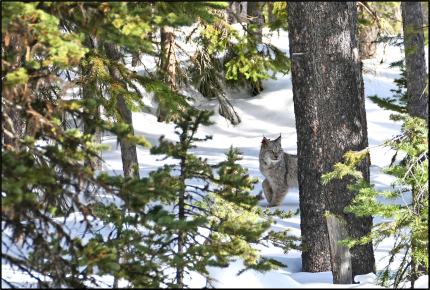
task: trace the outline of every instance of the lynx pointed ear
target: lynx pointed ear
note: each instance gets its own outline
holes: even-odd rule
[[[263,139],[261,143],[264,145],[267,145],[268,138],[267,140],[266,137],[263,136]]]
[[[276,139],[274,140],[277,142],[280,144],[281,144],[281,133],[280,136]]]

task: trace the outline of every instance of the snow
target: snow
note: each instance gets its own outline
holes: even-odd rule
[[[213,135],[213,139],[198,145],[193,153],[214,163],[222,161],[230,146],[239,147],[244,154],[241,164],[248,169],[251,176],[258,177],[263,181],[264,177],[260,172],[258,157],[262,136],[272,139],[276,138],[281,134],[284,151],[291,154],[297,154],[297,149],[291,75],[283,76],[279,74],[277,80],[263,81],[264,91],[254,98],[249,88],[238,92],[228,91],[228,96],[234,105],[242,120],[239,125],[233,126],[218,114],[218,105],[216,101],[209,102],[198,97],[192,105],[200,109],[210,109],[217,112],[212,119],[216,124],[209,127],[200,127],[199,136]],[[210,275],[216,279],[215,286],[221,288],[384,288],[373,284],[376,276],[372,273],[355,277],[355,281],[359,283],[347,285],[333,284],[332,272],[310,273],[302,272],[302,263],[300,251],[292,250],[286,255],[277,247],[261,248],[261,254],[286,263],[288,267],[262,274],[250,269],[237,277],[237,272],[243,268],[243,261],[238,259],[226,268],[210,268]],[[365,91],[366,96],[377,94],[381,97],[391,96],[390,90],[395,88],[394,79],[399,77],[400,72],[397,68],[388,69],[389,62],[402,59],[402,53],[399,48],[387,46],[383,56],[383,46],[378,46],[378,59],[365,61],[365,67],[373,68],[374,73],[364,75]],[[176,141],[173,124],[158,123],[155,114],[158,104],[151,102],[151,95],[147,94],[148,98],[143,101],[151,110],[133,113],[133,122],[136,136],[142,135],[153,145],[157,145],[159,136],[164,135],[166,139]],[[366,98],[366,106],[369,142],[369,146],[376,146],[400,130],[401,125],[389,120],[390,111],[384,111]],[[375,184],[377,189],[388,189],[395,178],[380,172],[380,168],[389,165],[394,152],[384,147],[374,147],[370,149],[371,159],[371,182]],[[103,136],[103,144],[111,145],[111,150],[102,153],[106,161],[102,168],[111,174],[122,174],[122,168],[120,148],[114,136]],[[2,278],[14,283],[18,287],[34,287],[35,279],[12,268],[2,260]],[[161,156],[151,156],[147,148],[137,147],[140,172],[141,177],[163,165],[164,161],[157,161]],[[375,250],[376,270],[382,270],[387,262],[387,256],[394,243],[394,239],[387,239]],[[300,216],[295,216],[288,220],[279,220],[271,228],[277,231],[292,228],[291,235],[300,236]],[[299,196],[298,189],[291,189],[279,209],[288,212],[291,208],[294,212],[299,206]],[[288,35],[282,31],[279,38],[276,32],[270,42],[289,54]],[[78,214],[67,218],[66,225],[76,236],[81,234],[78,221],[83,218]],[[200,288],[205,286],[205,280],[198,273],[186,277],[186,283],[192,288]],[[423,276],[417,281],[416,288],[428,288],[428,276]],[[97,280],[105,287],[113,284],[113,277],[103,276]],[[144,58],[146,68],[153,69],[155,65],[150,58]],[[191,55],[196,48],[180,43]],[[262,189],[260,182],[251,193],[257,195]],[[262,200],[259,205],[263,207],[268,206],[267,200]],[[110,232],[108,227],[101,232],[105,237]],[[143,75],[143,68],[133,68]],[[119,286],[127,286],[124,280]],[[386,62],[379,64],[382,57]],[[3,280],[2,287],[8,287]],[[375,218],[375,223],[382,220]],[[394,264],[393,271],[397,269]]]

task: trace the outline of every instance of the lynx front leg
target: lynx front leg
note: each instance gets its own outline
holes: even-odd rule
[[[277,190],[276,194],[273,194],[272,197],[271,205],[272,207],[276,206],[280,206],[284,200],[284,199],[288,192],[288,187],[282,190],[277,189]]]
[[[272,206],[272,200],[273,192],[268,180],[266,179],[265,179],[262,184],[263,191],[267,201],[269,202],[269,206]]]

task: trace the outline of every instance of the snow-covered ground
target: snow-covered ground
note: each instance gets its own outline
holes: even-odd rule
[[[297,147],[291,76],[279,75],[279,79],[263,81],[264,92],[254,98],[248,88],[238,92],[229,92],[228,95],[243,121],[234,127],[218,114],[218,105],[216,101],[207,102],[199,97],[193,105],[200,109],[210,109],[217,112],[212,119],[216,124],[209,127],[201,127],[199,131],[200,136],[213,135],[213,140],[199,144],[193,153],[214,163],[222,161],[230,146],[239,147],[244,154],[241,164],[249,169],[249,175],[265,179],[259,170],[258,156],[263,135],[271,139],[277,138],[281,133],[283,149],[288,153],[297,154]],[[223,288],[383,288],[373,284],[375,276],[371,274],[355,277],[360,284],[342,285],[334,285],[331,272],[313,273],[302,272],[301,253],[292,249],[286,256],[279,248],[261,248],[261,254],[283,262],[289,267],[263,274],[250,270],[237,277],[236,273],[244,266],[239,258],[227,268],[221,269],[210,268],[211,275],[220,282],[215,283],[216,287]],[[396,88],[392,81],[400,75],[399,69],[388,69],[388,63],[402,59],[401,49],[387,46],[384,56],[382,46],[378,50],[380,54],[377,59],[365,61],[367,67],[375,68],[375,74],[364,75],[365,89],[366,96],[377,94],[381,97],[392,96],[390,89]],[[151,144],[156,145],[160,136],[176,141],[173,124],[158,123],[155,113],[157,106],[149,96],[144,100],[151,110],[133,114],[133,122],[136,135],[143,135]],[[378,145],[401,129],[399,124],[389,120],[390,111],[384,111],[367,99],[366,105],[369,142],[370,146]],[[388,189],[394,178],[380,172],[381,167],[389,165],[393,151],[383,147],[371,148],[371,180],[378,189]],[[103,169],[113,174],[122,174],[121,152],[114,136],[104,136],[102,144],[111,145],[111,150],[102,154],[106,162]],[[157,161],[160,156],[151,156],[147,148],[137,147],[140,175],[143,176],[163,165],[164,161]],[[29,287],[35,280],[12,269],[2,261],[2,278],[14,282],[22,287]],[[394,240],[386,240],[375,251],[376,266],[379,271],[386,265],[388,252],[393,245]],[[300,236],[300,215],[287,220],[279,220],[271,228],[278,231],[287,228],[292,228],[290,234]],[[299,206],[299,189],[291,189],[280,208],[288,212],[291,208],[294,212]],[[289,55],[287,33],[282,31],[279,38],[275,32],[271,42]],[[188,277],[186,283],[193,288],[205,287],[205,280],[197,274]],[[72,216],[65,222],[79,234],[79,216]],[[416,285],[417,288],[428,288],[428,275],[420,278]],[[112,277],[104,276],[99,281],[112,286],[113,281]],[[251,193],[257,195],[262,189],[260,182]],[[148,58],[144,61],[148,68],[152,68],[154,64]],[[259,205],[263,207],[268,206],[267,200],[262,200]],[[192,54],[193,48],[182,44]],[[379,65],[382,56],[385,62]],[[2,281],[2,287],[7,286]]]

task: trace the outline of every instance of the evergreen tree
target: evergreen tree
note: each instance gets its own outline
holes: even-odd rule
[[[91,213],[86,204],[98,190],[115,191],[102,180],[96,178],[91,168],[81,165],[90,163],[105,146],[93,144],[91,135],[83,135],[77,128],[68,129],[60,121],[68,113],[74,120],[81,119],[84,124],[93,124],[95,129],[109,131],[120,138],[128,138],[135,144],[149,146],[143,137],[130,136],[129,125],[113,124],[93,117],[98,107],[102,106],[108,110],[116,105],[113,97],[110,104],[102,97],[79,99],[63,99],[67,90],[75,85],[71,82],[82,83],[86,79],[81,77],[79,66],[90,63],[101,81],[113,83],[107,71],[107,60],[83,45],[85,32],[100,39],[108,39],[132,50],[135,45],[145,48],[145,36],[151,26],[143,24],[153,22],[153,17],[143,8],[130,11],[124,3],[24,2],[2,2],[2,118],[7,125],[3,130],[5,137],[2,148],[2,239],[9,244],[2,253],[2,259],[6,262],[35,278],[42,288],[50,285],[38,274],[50,276],[53,287],[82,287],[91,277],[81,276],[82,266],[88,265],[90,260],[82,262],[81,257],[96,251],[112,254],[116,254],[102,245],[96,249],[83,247],[82,240],[73,236],[64,227],[64,221],[73,217],[73,211],[81,212],[84,216],[82,223],[85,233],[92,230]],[[157,90],[169,95],[170,90],[158,80],[134,77],[143,83],[148,91]],[[155,23],[177,25],[181,20],[172,19],[171,15],[159,14]],[[16,115],[27,126],[24,135],[14,124]],[[119,185],[122,177],[111,177]],[[128,73],[121,64],[116,64],[122,71]],[[80,62],[87,53],[89,59]],[[59,30],[69,26],[67,31]],[[32,252],[30,260],[27,251]],[[112,264],[103,267],[116,267]]]
[[[169,159],[177,164],[165,165],[141,180],[126,178],[120,183],[124,185],[117,194],[129,200],[132,214],[120,209],[113,204],[107,206],[99,203],[94,208],[104,225],[110,224],[114,226],[106,242],[97,234],[89,243],[94,249],[100,244],[119,251],[122,260],[118,263],[111,261],[105,263],[116,263],[115,271],[102,271],[97,274],[112,274],[118,279],[125,279],[135,287],[185,287],[184,276],[191,271],[203,275],[207,280],[208,285],[212,284],[207,267],[227,267],[234,257],[243,258],[245,267],[240,273],[249,268],[264,272],[284,265],[272,259],[260,256],[258,251],[251,245],[273,243],[287,252],[290,248],[298,249],[297,238],[288,236],[286,232],[267,232],[268,228],[273,222],[272,216],[284,218],[292,217],[293,213],[263,211],[257,204],[261,196],[251,196],[249,193],[257,182],[257,178],[251,178],[237,162],[241,159],[239,150],[231,148],[226,154],[226,161],[214,166],[188,151],[196,147],[195,143],[208,140],[212,136],[198,137],[197,132],[199,125],[211,125],[209,117],[213,115],[213,111],[200,111],[193,109],[187,112],[180,112],[175,126],[179,141],[175,143],[166,141],[163,135],[159,140],[161,144],[150,149],[152,154],[165,155],[161,160]],[[106,181],[111,178],[105,174],[101,178]],[[213,174],[213,168],[217,168],[218,175]],[[92,267],[87,274],[94,272]]]
[[[358,239],[350,237],[339,243],[349,247],[374,241],[376,247],[384,240],[388,238],[394,238],[395,242],[394,247],[390,250],[389,262],[378,274],[378,283],[383,286],[396,288],[405,287],[405,282],[411,281],[410,287],[414,288],[414,283],[418,277],[424,274],[428,274],[428,200],[429,196],[428,189],[428,132],[425,121],[416,117],[397,115],[391,115],[391,119],[395,121],[404,121],[401,132],[393,138],[385,141],[383,145],[406,154],[405,163],[393,164],[380,170],[385,173],[394,176],[397,180],[391,185],[399,187],[395,190],[389,190],[381,191],[374,189],[374,185],[364,180],[362,172],[355,167],[368,155],[369,149],[358,151],[350,151],[344,154],[344,162],[335,164],[335,170],[322,176],[323,183],[327,184],[335,179],[341,179],[351,175],[357,182],[348,186],[349,189],[359,192],[345,209],[346,213],[353,213],[358,217],[364,216],[381,217],[389,220],[374,225],[371,233]],[[392,274],[391,268],[394,261],[400,258],[401,263],[399,269]],[[394,202],[396,201],[403,201],[402,205]]]
[[[197,162],[198,158],[186,155],[183,163],[184,173],[180,178],[170,176],[171,166],[165,166],[146,178],[136,178],[138,168],[129,176],[109,176],[103,173],[96,178],[89,164],[107,147],[93,142],[93,135],[80,133],[78,122],[74,128],[67,128],[60,120],[66,115],[89,126],[89,130],[107,130],[121,140],[128,140],[132,145],[150,146],[143,137],[134,136],[132,127],[121,120],[126,115],[118,111],[119,94],[125,99],[121,106],[133,111],[143,106],[141,93],[135,84],[141,84],[146,91],[187,105],[184,97],[171,89],[156,77],[139,75],[126,68],[121,58],[109,57],[109,50],[114,43],[116,51],[135,56],[139,51],[156,56],[154,45],[147,35],[168,24],[174,27],[190,22],[169,11],[159,11],[153,15],[152,5],[114,2],[105,3],[43,2],[34,3],[2,2],[3,39],[2,44],[2,117],[10,126],[5,126],[4,133],[11,141],[3,143],[2,158],[2,238],[5,243],[2,260],[36,279],[39,287],[101,287],[96,275],[112,274],[118,282],[122,277],[135,285],[150,287],[161,285],[172,287],[182,283],[185,269],[199,271],[205,275],[205,263],[216,266],[226,265],[232,255],[242,257],[249,268],[268,270],[281,264],[269,259],[257,259],[259,253],[252,249],[249,243],[273,242],[285,249],[297,247],[294,238],[287,238],[284,233],[265,232],[271,223],[271,216],[288,217],[282,212],[262,214],[261,209],[253,207],[259,199],[243,192],[251,189],[256,180],[249,178],[241,167],[235,167],[237,153],[232,153],[219,177],[210,176],[211,168]],[[213,197],[207,197],[200,205],[186,201],[186,177],[209,175],[211,181],[220,184]],[[197,234],[199,225],[211,227],[215,232],[208,239],[208,244],[190,247],[188,232]],[[126,207],[105,206],[96,199],[96,193],[118,196],[127,203]],[[94,217],[114,225],[111,234],[105,239],[94,222]],[[84,236],[92,236],[88,242],[66,228],[69,221],[80,222]],[[84,88],[92,96],[65,98],[66,91],[77,86]],[[27,125],[24,136],[13,126],[16,115]],[[194,139],[185,133],[186,146],[173,150],[173,154],[183,154]],[[238,217],[240,228],[220,212],[222,208]],[[98,45],[90,50],[85,43],[85,35],[98,40]],[[158,149],[160,153],[172,149],[175,145],[163,142]],[[208,116],[194,112],[194,117],[208,125]],[[112,123],[97,115],[99,108],[110,120],[119,121]],[[176,270],[173,278],[164,270],[165,266]],[[237,179],[227,166],[236,168],[241,178]],[[171,210],[162,206],[176,203],[177,207]],[[226,203],[236,202],[237,208],[230,209]],[[215,205],[216,211],[203,209],[210,205]],[[241,229],[249,225],[256,226],[248,231]],[[212,220],[216,213],[220,217],[218,223]],[[206,11],[205,17],[209,18],[213,15]],[[239,220],[246,217],[249,211],[249,220]],[[222,243],[229,252],[225,253]]]
[[[286,75],[289,71],[289,58],[281,51],[269,43],[263,42],[260,48],[254,44],[259,41],[254,32],[255,25],[248,28],[242,24],[242,29],[247,32],[242,36],[235,28],[225,21],[223,13],[225,6],[199,3],[199,7],[192,2],[169,3],[157,2],[157,10],[168,11],[187,11],[184,17],[195,16],[197,27],[192,30],[190,34],[184,35],[185,42],[198,46],[194,56],[188,55],[191,61],[176,64],[176,85],[179,90],[184,87],[194,86],[206,99],[217,99],[220,104],[219,113],[235,125],[240,123],[240,118],[226,95],[225,88],[236,89],[253,86],[257,81],[261,83],[261,79],[275,78],[276,73],[280,72]],[[233,11],[229,10],[230,14],[237,18],[242,18]],[[187,54],[182,47],[176,45],[177,50]],[[166,100],[165,104],[176,105]],[[181,31],[174,31],[178,36]],[[198,31],[198,35],[193,34]]]

